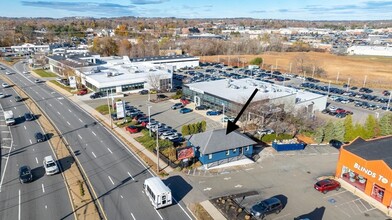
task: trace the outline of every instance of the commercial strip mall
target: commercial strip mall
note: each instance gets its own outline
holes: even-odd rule
[[[348,145],[342,146],[339,157],[336,170],[336,177],[344,181],[353,186],[352,188],[354,192],[358,190],[363,192],[365,194],[369,201],[381,204],[387,209],[392,208],[392,169],[391,171],[392,163],[392,136],[384,137],[366,141],[360,138],[358,138]]]

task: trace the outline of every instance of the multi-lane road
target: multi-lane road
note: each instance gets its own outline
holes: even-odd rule
[[[39,131],[43,132],[37,121],[24,121],[24,114],[29,111],[24,102],[16,102],[14,98],[17,94],[13,88],[2,88],[2,92],[8,95],[0,101],[3,110],[12,110],[16,119],[16,125],[8,127],[5,123],[2,110],[0,117],[1,156],[2,156],[1,162],[0,203],[0,219],[74,219],[73,211],[62,175],[46,176],[42,163],[45,156],[54,155],[48,142],[44,142],[36,143],[34,134]],[[26,184],[20,184],[18,172],[19,166],[27,165],[31,167],[34,178],[33,182]]]
[[[143,191],[143,183],[145,179],[150,177],[154,174],[111,132],[97,121],[88,113],[62,95],[53,90],[44,83],[34,83],[34,79],[31,75],[21,73],[27,68],[22,62],[15,64],[14,69],[16,73],[8,76],[11,80],[28,94],[40,107],[52,121],[67,141],[72,151],[77,155],[75,159],[78,161],[92,186],[94,197],[98,198],[98,206],[102,211],[104,219],[193,219],[181,201],[175,200],[174,205],[156,211],[152,206]],[[9,195],[2,192],[0,196],[2,201],[8,201],[6,197],[13,198],[10,211],[18,201],[18,191]],[[51,204],[56,204],[65,209],[71,205],[69,201],[58,201],[54,200],[45,200]],[[48,153],[34,150],[35,156],[28,155],[31,164],[35,161],[34,157],[44,158]],[[29,141],[26,134],[12,137],[16,140],[26,142],[29,146]],[[38,191],[32,184],[25,184],[22,189],[28,192],[33,188]],[[57,217],[38,217],[28,219],[61,219]],[[176,192],[181,190],[172,188],[174,199],[179,199]],[[24,130],[22,124],[11,128]],[[11,171],[16,177],[17,173],[16,168]],[[7,165],[11,167],[12,156]],[[35,181],[34,184],[41,186],[39,181]],[[31,202],[31,204],[40,205],[37,203]],[[69,197],[62,196],[65,200]],[[50,185],[56,186],[54,182]],[[12,176],[7,178],[11,180]],[[12,132],[12,134],[20,131]]]

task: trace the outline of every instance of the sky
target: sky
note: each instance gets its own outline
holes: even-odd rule
[[[78,16],[99,18],[104,17],[137,16],[135,17],[166,17],[189,18],[224,18],[247,17],[265,19],[285,19],[308,20],[392,20],[392,0],[292,0],[0,0],[1,4],[0,11],[0,16],[11,17],[49,17],[56,18]]]

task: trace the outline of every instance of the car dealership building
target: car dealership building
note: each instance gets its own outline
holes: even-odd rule
[[[320,111],[326,108],[327,96],[300,90],[294,88],[286,87],[248,78],[235,80],[228,79],[187,84],[183,86],[183,94],[187,97],[192,99],[198,105],[206,105],[212,109],[220,110],[224,107],[226,113],[236,115],[257,87],[258,90],[251,104],[264,103],[268,106],[281,106],[285,111],[289,111],[303,109],[310,114],[314,114],[315,111]]]

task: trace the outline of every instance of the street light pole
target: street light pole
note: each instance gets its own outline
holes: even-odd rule
[[[148,110],[149,120],[149,134],[151,138],[151,110],[150,110],[152,106],[148,106]]]
[[[149,88],[148,93],[148,101],[149,103],[151,99],[150,98],[150,94],[151,90]]]
[[[348,78],[347,89],[346,88],[347,93],[350,87],[350,80],[352,79]]]
[[[224,128],[224,120],[223,120],[225,116],[225,105],[226,104],[222,103],[223,107],[223,112],[222,121],[222,125]]]
[[[330,91],[331,80],[329,80],[328,90],[327,97],[328,99]]]
[[[367,75],[365,75],[363,86],[364,87],[365,87],[367,78]]]
[[[389,99],[387,105],[387,110],[386,108],[387,112],[389,109],[390,103],[392,96],[392,91],[390,91]]]
[[[337,78],[336,79],[336,83],[338,83],[340,72],[338,70]]]

